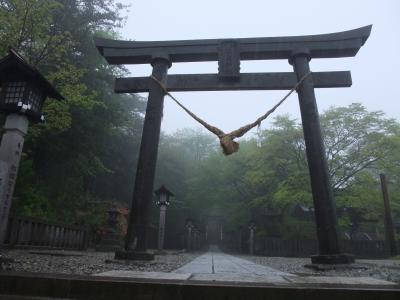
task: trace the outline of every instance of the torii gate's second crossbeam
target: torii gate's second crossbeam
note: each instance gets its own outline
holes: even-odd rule
[[[248,73],[240,74],[238,81],[231,81],[221,80],[217,74],[196,74],[174,75],[169,75],[166,84],[167,91],[174,92],[205,91],[225,91],[229,90],[233,91],[242,90],[289,90],[295,86],[297,82],[296,74],[292,72],[281,72],[279,73]],[[352,83],[351,79],[351,75],[349,71],[338,71],[334,72],[313,72],[312,76],[315,88],[325,88],[350,87]],[[151,79],[148,77],[132,77],[130,78],[117,78],[115,84],[115,93],[132,93],[149,92]]]

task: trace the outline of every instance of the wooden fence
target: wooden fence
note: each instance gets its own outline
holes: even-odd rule
[[[260,241],[257,241],[256,246],[256,253],[260,255],[270,256],[293,257],[309,257],[309,256],[317,253],[318,245],[316,240],[287,240],[275,238],[266,238]],[[341,242],[342,252],[353,254],[359,258],[384,258],[390,256],[388,249],[384,241],[378,240],[374,241],[364,240],[345,240]],[[398,241],[398,249],[400,249],[400,244]]]
[[[308,257],[313,254],[317,253],[317,242],[313,240],[288,240],[273,238],[266,238],[260,241],[257,241],[255,249],[257,254],[269,256],[294,257]]]
[[[87,249],[88,235],[88,230],[85,228],[45,222],[37,219],[24,217],[10,217],[7,232],[5,243],[5,247],[28,248],[32,247],[45,248],[53,248],[79,250]]]

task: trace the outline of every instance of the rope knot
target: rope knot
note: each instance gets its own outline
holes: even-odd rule
[[[232,153],[238,152],[239,148],[239,144],[233,140],[235,138],[227,134],[219,137],[220,145],[224,154],[227,155],[234,154]]]

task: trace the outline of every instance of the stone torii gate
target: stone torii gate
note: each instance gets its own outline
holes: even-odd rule
[[[372,25],[344,32],[328,34],[290,37],[280,37],[168,41],[151,41],[147,42],[111,40],[97,38],[94,43],[109,64],[151,64],[153,68],[152,75],[162,83],[168,91],[211,91],[234,90],[289,90],[302,78],[310,72],[309,60],[319,58],[354,57],[369,37]],[[338,239],[336,209],[328,171],[325,150],[322,138],[314,88],[348,87],[352,85],[350,71],[339,72],[314,72],[304,80],[297,90],[298,94],[314,203],[319,253],[311,258],[313,263],[350,263],[354,261],[353,256],[341,253]],[[151,255],[146,252],[146,228],[148,224],[149,204],[151,203],[163,108],[164,91],[160,85],[149,77],[136,77],[132,78],[116,78],[115,93],[126,93],[149,92],[138,163],[128,231],[124,251],[116,252],[116,258],[131,258],[152,259]],[[269,60],[271,59],[287,59],[292,66],[295,72],[265,73],[240,73],[240,60]],[[218,61],[219,69],[217,74],[166,75],[173,62],[198,62],[200,61]]]

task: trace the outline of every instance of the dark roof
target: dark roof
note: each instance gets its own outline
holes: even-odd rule
[[[169,191],[163,184],[160,188],[155,191],[155,193],[157,196],[161,194],[161,193],[165,193],[169,195],[170,196],[174,196],[174,194],[170,191]]]
[[[13,49],[10,49],[8,55],[0,59],[0,82],[7,78],[6,71],[19,69],[17,73],[22,72],[27,79],[34,82],[46,95],[54,99],[63,100],[64,98],[40,72],[35,68],[29,65],[22,56]]]

